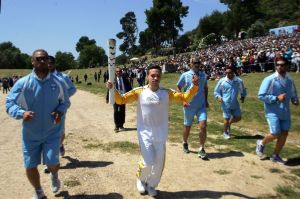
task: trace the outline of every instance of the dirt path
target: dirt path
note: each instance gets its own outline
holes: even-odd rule
[[[112,106],[105,104],[105,100],[98,96],[79,90],[71,100],[72,104],[67,116],[66,131],[67,136],[66,143],[66,157],[61,159],[60,177],[63,185],[60,193],[55,196],[50,192],[49,177],[41,172],[42,184],[49,199],[56,198],[86,198],[90,199],[107,198],[125,199],[144,198],[150,198],[147,196],[141,196],[137,193],[135,185],[135,173],[139,156],[114,150],[107,152],[99,148],[93,148],[85,147],[90,143],[104,143],[120,141],[137,142],[135,130],[117,133],[113,133]],[[261,161],[253,154],[237,152],[219,153],[212,147],[208,148],[210,161],[200,160],[194,152],[187,155],[183,154],[180,144],[168,143],[165,169],[160,183],[158,187],[159,193],[157,198],[256,198],[260,196],[270,197],[277,195],[273,188],[291,183],[282,176],[290,175],[289,167],[276,164],[269,161]],[[0,149],[1,153],[0,158],[1,167],[0,172],[0,198],[27,199],[31,197],[32,189],[27,180],[24,172],[21,153],[21,140],[20,136],[21,122],[8,117],[5,111],[3,94],[0,98],[0,111],[1,130]],[[125,127],[135,129],[135,109],[127,106],[127,114]],[[280,172],[270,173],[271,168],[277,168]]]

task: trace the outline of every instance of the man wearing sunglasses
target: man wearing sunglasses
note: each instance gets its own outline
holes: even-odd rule
[[[55,60],[56,59],[52,56],[49,56],[48,66],[51,73],[58,77],[61,82],[63,82],[67,90],[69,98],[75,94],[76,93],[76,89],[73,83],[68,75],[61,72],[56,69]],[[65,149],[63,144],[65,137],[65,115],[67,114],[64,114],[61,119],[61,124],[62,122],[61,128],[62,126],[61,133],[61,137],[60,154],[62,156],[64,156],[65,152]]]
[[[263,140],[257,140],[256,154],[261,158],[265,157],[264,156],[264,151],[265,145],[274,140],[277,139],[274,151],[270,158],[271,161],[282,164],[287,163],[279,155],[285,144],[291,124],[291,117],[289,103],[291,102],[293,105],[298,106],[299,102],[295,85],[293,80],[287,73],[287,69],[286,60],[281,57],[276,57],[275,60],[276,72],[269,76],[264,79],[260,87],[258,94],[258,98],[264,102],[265,116],[269,125],[270,133],[265,136]]]
[[[233,68],[231,66],[227,66],[225,70],[226,76],[220,79],[217,84],[214,90],[214,95],[217,100],[221,103],[221,107],[223,111],[224,123],[224,139],[229,139],[230,137],[230,125],[241,120],[241,113],[240,106],[238,100],[238,95],[240,92],[241,96],[241,102],[243,103],[246,96],[247,95],[246,90],[241,79],[235,75]]]
[[[23,120],[22,127],[22,144],[24,165],[26,170],[26,174],[29,181],[35,190],[33,199],[44,199],[46,197],[40,183],[40,176],[37,167],[43,159],[43,164],[47,165],[50,172],[51,180],[51,189],[54,194],[60,190],[60,182],[58,178],[59,162],[59,148],[61,135],[59,131],[61,128],[61,118],[70,105],[70,103],[66,88],[64,86],[53,74],[49,73],[48,62],[48,53],[42,49],[38,49],[32,53],[32,63],[34,67],[32,73],[18,80],[6,98],[6,110],[9,115],[14,118]]]
[[[209,105],[207,99],[208,94],[207,79],[206,74],[200,70],[200,65],[201,65],[199,57],[193,55],[190,60],[190,70],[182,74],[177,83],[177,90],[181,92],[181,91],[185,92],[192,87],[192,80],[194,75],[198,76],[199,82],[199,88],[197,93],[192,99],[189,103],[184,102],[183,105],[184,119],[183,142],[183,150],[185,153],[189,153],[188,143],[188,139],[190,132],[191,126],[193,122],[194,116],[196,116],[199,123],[200,130],[199,135],[199,139],[200,147],[198,153],[198,157],[203,159],[207,159],[207,155],[204,147],[206,139],[206,130],[207,124],[206,126],[207,114],[206,109]]]

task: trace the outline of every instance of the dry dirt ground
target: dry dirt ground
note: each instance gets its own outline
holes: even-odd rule
[[[72,105],[67,115],[66,126],[66,132],[67,136],[65,144],[67,156],[61,159],[61,169],[59,175],[62,182],[61,192],[55,195],[50,190],[49,176],[42,172],[43,166],[39,167],[42,185],[49,199],[58,198],[69,198],[73,199],[82,198],[93,199],[104,198],[118,199],[151,198],[139,195],[136,189],[135,174],[140,155],[127,153],[114,149],[108,152],[100,147],[93,148],[85,147],[90,143],[110,143],[120,141],[137,142],[135,127],[135,107],[127,107],[127,114],[125,126],[133,130],[117,133],[113,132],[113,114],[112,106],[106,104],[103,98],[84,91],[79,90],[71,99]],[[237,152],[220,153],[213,147],[207,148],[211,160],[207,161],[200,160],[195,153],[186,154],[182,152],[181,144],[168,143],[167,147],[165,167],[161,182],[157,188],[159,190],[157,198],[240,198],[275,197],[277,192],[273,189],[279,185],[286,185],[292,182],[285,177],[290,175],[290,167],[276,164],[269,161],[262,161],[252,154]],[[1,166],[0,173],[0,198],[27,199],[32,196],[32,189],[26,178],[23,167],[21,151],[21,122],[8,117],[5,111],[5,96],[0,95],[0,118],[1,124],[0,153],[0,162]],[[280,172],[270,172],[270,169],[274,169]]]

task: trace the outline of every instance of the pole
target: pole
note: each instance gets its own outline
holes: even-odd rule
[[[114,82],[115,76],[115,60],[116,44],[116,40],[114,39],[109,39],[108,42],[109,49],[108,62],[109,80],[112,82]],[[115,102],[114,93],[115,91],[114,86],[113,88],[109,90],[109,104],[114,104]]]

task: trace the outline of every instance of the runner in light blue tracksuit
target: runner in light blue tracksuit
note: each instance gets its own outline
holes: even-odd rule
[[[240,106],[238,100],[238,95],[240,92],[241,98],[241,102],[243,103],[247,93],[242,80],[238,77],[234,75],[233,69],[231,67],[227,67],[225,71],[226,75],[226,76],[220,79],[216,86],[214,90],[214,95],[217,100],[221,103],[221,107],[223,111],[224,123],[224,138],[229,140],[230,136],[230,125],[241,120],[241,113]]]
[[[76,89],[73,83],[70,79],[68,75],[63,73],[56,70],[55,62],[55,58],[53,56],[49,56],[49,60],[48,64],[50,72],[56,76],[61,81],[62,81],[67,89],[68,95],[69,97],[73,96],[76,92]],[[65,152],[65,149],[63,144],[65,137],[65,123],[66,115],[65,113],[61,119],[61,123],[62,123],[60,131],[61,133],[61,138],[60,151],[60,155],[63,156],[64,156]],[[45,173],[48,173],[48,171],[49,170],[45,169]]]
[[[284,164],[286,162],[281,159],[279,155],[286,141],[287,137],[291,124],[290,109],[289,105],[290,101],[295,105],[298,106],[299,102],[296,88],[294,82],[290,76],[286,73],[287,69],[286,61],[282,57],[277,57],[275,60],[276,69],[275,73],[265,78],[262,83],[259,90],[258,94],[258,98],[264,102],[265,116],[268,122],[270,130],[270,134],[266,135],[263,140],[258,140],[257,145],[256,152],[258,156],[263,157],[264,146],[275,139],[277,139],[277,143],[275,148],[273,154],[270,159],[275,162]]]
[[[192,87],[192,78],[195,74],[199,79],[199,89],[196,95],[192,99],[190,103],[183,103],[184,119],[183,142],[183,150],[185,153],[189,153],[188,143],[188,139],[190,132],[191,127],[195,116],[196,116],[200,128],[199,135],[199,141],[200,147],[198,153],[198,157],[203,159],[207,159],[207,154],[205,150],[205,143],[207,135],[207,129],[206,131],[207,126],[206,122],[207,118],[207,113],[206,109],[209,105],[207,99],[208,92],[207,81],[207,77],[205,73],[200,70],[201,64],[199,57],[195,55],[191,55],[190,64],[191,69],[181,75],[177,83],[177,90],[181,92],[185,92]]]
[[[40,183],[40,176],[37,167],[41,162],[42,159],[44,164],[46,164],[51,172],[51,189],[55,194],[60,188],[60,180],[58,179],[59,161],[59,148],[61,135],[59,130],[61,127],[61,116],[65,114],[70,105],[69,97],[65,85],[59,79],[49,72],[48,65],[48,54],[44,49],[35,50],[32,56],[32,62],[34,69],[30,74],[18,80],[11,90],[6,99],[6,110],[9,115],[16,119],[23,119],[22,128],[22,144],[24,164],[29,181],[35,189],[34,196],[35,199],[44,198],[45,195]]]

